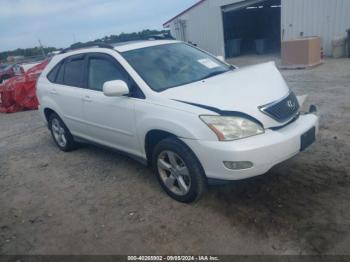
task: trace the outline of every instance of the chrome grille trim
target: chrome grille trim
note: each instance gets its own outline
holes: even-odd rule
[[[293,92],[289,92],[288,95],[278,100],[263,106],[258,107],[260,111],[277,121],[281,123],[287,122],[288,121],[295,117],[299,112],[300,106],[298,101],[297,98]]]

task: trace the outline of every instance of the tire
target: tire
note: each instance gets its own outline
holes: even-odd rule
[[[207,180],[203,169],[195,154],[181,141],[175,138],[166,138],[158,143],[155,147],[152,156],[152,166],[156,176],[161,186],[168,195],[179,202],[190,203],[198,200],[206,190],[207,184]]]
[[[73,137],[69,130],[61,119],[56,113],[52,113],[49,117],[49,128],[51,132],[52,137],[55,143],[59,149],[65,152],[69,152],[74,150],[77,146],[76,142],[75,142]]]

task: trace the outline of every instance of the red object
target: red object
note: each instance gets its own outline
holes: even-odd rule
[[[45,60],[45,61],[29,69],[24,75],[12,77],[5,83],[0,85],[0,113],[11,113],[26,110],[33,110],[38,108],[38,101],[36,95],[36,84],[37,80],[41,73],[49,62],[49,60]]]

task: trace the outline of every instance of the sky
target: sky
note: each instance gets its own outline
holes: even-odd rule
[[[74,42],[84,42],[103,37],[107,35],[124,33],[139,31],[143,29],[161,29],[164,22],[176,15],[198,1],[196,0],[69,0],[0,0],[0,51],[13,50],[17,48],[24,48],[38,46],[38,40],[39,38],[44,46],[51,46],[59,48],[70,46]]]

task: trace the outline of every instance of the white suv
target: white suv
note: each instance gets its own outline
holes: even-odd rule
[[[50,130],[57,146],[64,151],[70,151],[75,148],[77,142],[87,141],[119,150],[152,167],[163,189],[174,199],[184,202],[194,201],[203,193],[207,185],[232,180],[238,180],[264,174],[275,165],[294,156],[314,142],[318,129],[318,117],[314,114],[315,106],[307,114],[299,111],[304,99],[297,97],[287,86],[280,73],[272,62],[239,69],[224,62],[208,53],[183,42],[162,40],[123,43],[112,46],[103,45],[77,50],[66,50],[53,58],[38,80],[37,93],[40,103],[40,111]]]

